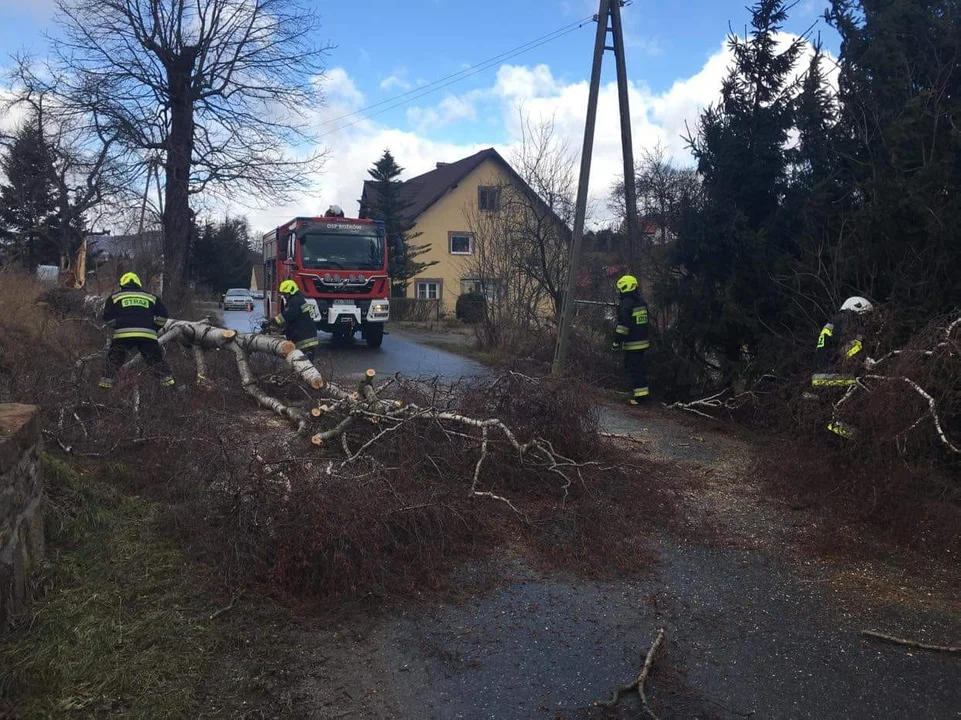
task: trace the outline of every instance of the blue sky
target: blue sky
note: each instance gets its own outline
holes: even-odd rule
[[[366,0],[364,4],[307,0],[317,10],[322,25],[318,39],[334,45],[329,57],[328,108],[317,112],[319,130],[326,133],[344,123],[330,120],[463,69],[595,13],[597,0],[488,0],[479,4],[454,0]],[[364,169],[388,143],[404,151],[400,161],[414,172],[423,172],[438,160],[449,160],[490,144],[506,151],[517,138],[517,123],[512,120],[520,108],[539,117],[551,116],[572,146],[578,148],[595,25],[589,22],[582,28],[456,84],[323,138],[337,167],[326,173],[335,177],[319,181],[318,193],[357,196]],[[746,0],[636,0],[623,9],[636,140],[641,150],[652,143],[666,144],[672,153],[684,155],[678,137],[686,121],[695,122],[698,109],[713,100],[727,61],[720,55],[729,26],[741,34],[749,19]],[[25,49],[41,56],[47,50],[41,32],[50,28],[54,0],[0,0],[0,57]],[[820,32],[827,48],[836,52],[837,38],[820,18],[827,0],[799,0],[785,29],[788,33]],[[599,138],[616,131],[613,89],[613,54],[606,55]],[[601,148],[601,173],[611,173],[616,163],[604,163],[605,149]],[[345,161],[355,168],[345,173]]]

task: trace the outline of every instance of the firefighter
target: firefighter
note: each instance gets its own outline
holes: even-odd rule
[[[280,285],[278,290],[284,300],[284,308],[281,313],[269,321],[264,321],[265,328],[273,325],[283,329],[287,339],[295,343],[296,347],[300,350],[313,362],[316,348],[319,342],[315,323],[310,313],[310,308],[296,284],[293,280],[284,280]]]
[[[624,365],[630,379],[632,390],[631,405],[639,405],[645,403],[649,393],[645,352],[649,347],[649,326],[648,307],[640,293],[637,278],[631,275],[624,275],[616,283],[619,298],[615,330],[613,336],[612,349],[624,351]]]
[[[344,212],[340,206],[336,205],[331,205],[325,213],[325,217],[345,217]]]
[[[118,370],[126,359],[128,352],[139,351],[147,363],[154,371],[163,387],[174,387],[176,382],[164,357],[163,350],[158,341],[158,331],[167,321],[167,310],[159,298],[142,290],[142,282],[136,273],[128,272],[120,278],[118,291],[107,298],[103,313],[103,319],[106,325],[113,330],[112,340],[106,354],[104,374],[99,383],[99,387],[108,390],[112,388]]]
[[[838,312],[820,331],[815,350],[815,372],[812,376],[812,387],[817,389],[830,388],[838,388],[847,389],[857,384],[857,371],[864,365],[862,356],[864,340],[864,317],[874,310],[871,302],[861,296],[853,296],[844,301]],[[854,429],[834,417],[826,428],[846,440],[853,437]]]

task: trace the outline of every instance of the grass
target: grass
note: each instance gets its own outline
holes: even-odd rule
[[[225,648],[228,629],[221,620],[209,619],[215,608],[212,571],[186,560],[178,548],[155,531],[160,506],[119,493],[109,482],[92,478],[88,472],[76,471],[53,457],[44,459],[48,509],[46,517],[47,557],[38,579],[38,595],[31,612],[0,647],[0,692],[8,704],[0,712],[27,717],[124,714],[139,717],[195,716],[211,690],[202,686],[210,665]],[[122,472],[122,468],[106,466],[106,475]]]

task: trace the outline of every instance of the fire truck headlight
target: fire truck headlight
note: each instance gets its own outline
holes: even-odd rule
[[[389,305],[382,303],[373,303],[371,307],[372,312],[377,313],[382,313],[388,311]]]
[[[332,277],[330,273],[326,273],[323,277],[323,281],[326,283],[330,283],[332,281]]]

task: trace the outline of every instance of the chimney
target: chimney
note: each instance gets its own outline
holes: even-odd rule
[[[440,169],[446,166],[450,163],[444,162],[437,162],[436,165],[436,169]]]

